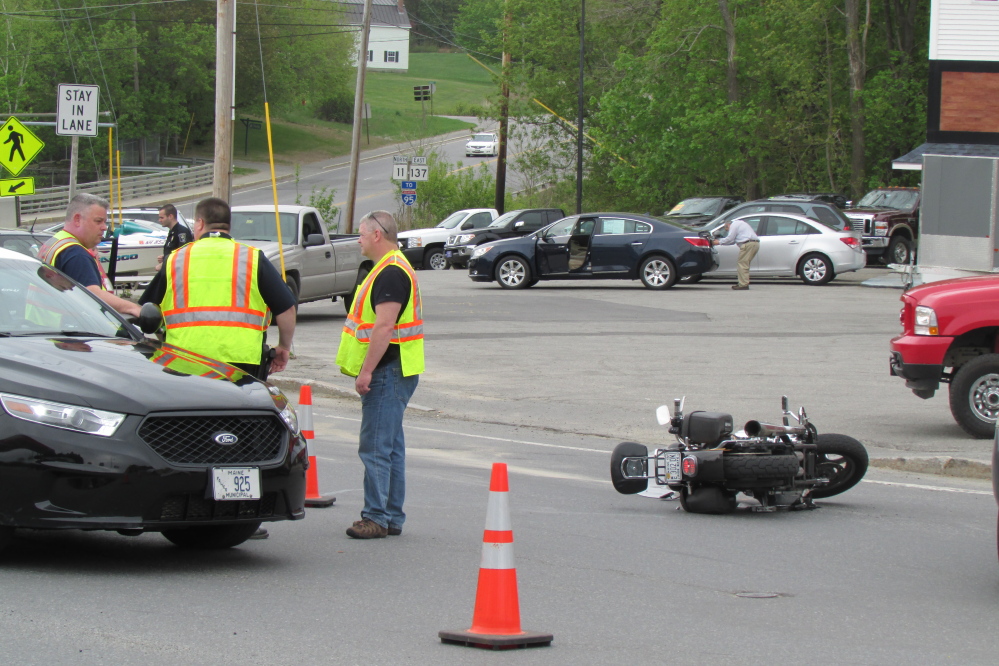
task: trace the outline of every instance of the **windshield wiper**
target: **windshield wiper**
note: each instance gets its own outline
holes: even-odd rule
[[[10,337],[28,337],[39,336],[62,337],[73,337],[102,338],[113,337],[106,334],[82,331],[34,331],[36,332],[10,333],[4,334]]]

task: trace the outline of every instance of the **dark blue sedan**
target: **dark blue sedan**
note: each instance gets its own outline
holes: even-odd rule
[[[530,287],[543,279],[639,279],[647,288],[660,290],[672,287],[681,277],[698,275],[710,271],[717,265],[709,240],[691,231],[647,216],[628,213],[588,213],[562,219],[528,236],[484,243],[475,249],[469,263],[469,277],[476,282],[497,281],[503,288],[514,289]]]

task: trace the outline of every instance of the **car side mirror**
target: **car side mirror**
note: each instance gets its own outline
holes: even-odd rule
[[[325,239],[322,234],[311,234],[307,236],[303,247],[310,247],[321,246],[326,243]]]
[[[163,322],[163,317],[160,308],[156,303],[149,302],[142,305],[139,316],[136,320],[136,323],[142,332],[149,335],[155,334],[159,329]]]
[[[514,224],[514,228],[519,228],[525,225],[524,221],[518,221]]]
[[[468,221],[466,221],[461,225],[461,229],[464,230],[470,229],[474,227],[472,223]]]

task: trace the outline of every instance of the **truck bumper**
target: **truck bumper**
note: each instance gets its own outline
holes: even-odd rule
[[[885,252],[889,242],[889,238],[880,236],[863,236],[861,240],[862,247],[867,254],[877,255]]]
[[[907,387],[911,389],[920,397],[929,398],[939,387],[944,370],[943,359],[954,338],[950,337],[902,335],[891,340],[890,374],[905,379]]]
[[[472,246],[445,246],[445,258],[451,265],[463,268],[467,267],[471,253],[476,249]]]

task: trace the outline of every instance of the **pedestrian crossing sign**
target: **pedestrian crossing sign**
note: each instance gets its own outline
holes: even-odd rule
[[[45,145],[30,129],[14,117],[9,117],[0,128],[0,164],[14,176],[18,176],[31,161],[35,158]]]

